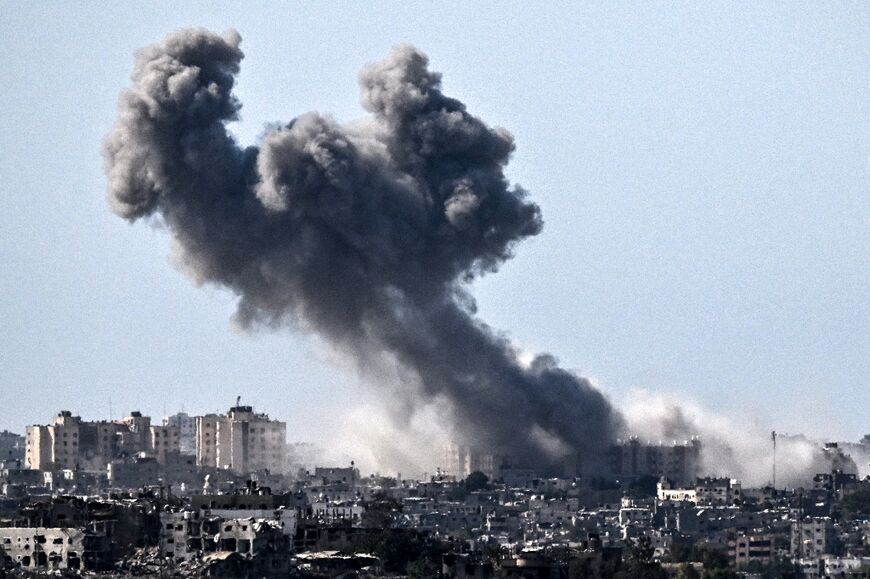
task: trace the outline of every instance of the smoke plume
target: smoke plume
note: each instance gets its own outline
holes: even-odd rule
[[[628,403],[623,406],[629,430],[653,443],[680,443],[694,436],[699,436],[702,442],[701,462],[699,476],[727,476],[740,479],[745,485],[762,486],[773,482],[773,449],[770,430],[739,420],[723,417],[683,398],[678,401],[661,394],[653,394],[643,391],[632,391]],[[780,434],[777,438],[776,459],[776,481],[778,487],[795,487],[811,485],[814,474],[831,472],[834,467],[864,476],[868,472],[848,454],[856,454],[859,459],[870,445],[849,444],[845,454],[828,452],[824,447],[824,441],[814,441],[800,435],[792,436]]]
[[[464,284],[509,260],[516,242],[542,231],[541,212],[520,187],[510,184],[503,173],[514,145],[511,135],[470,115],[462,103],[441,93],[440,75],[429,70],[426,56],[411,46],[399,46],[384,60],[366,67],[359,77],[362,105],[371,114],[364,122],[346,126],[318,113],[306,113],[266,133],[258,147],[241,148],[227,130],[242,106],[231,92],[243,56],[236,31],[220,35],[203,30],[183,30],[138,53],[131,87],[121,95],[118,119],[104,146],[112,210],[131,221],[154,215],[170,230],[182,264],[196,282],[224,286],[239,296],[235,319],[242,327],[286,325],[315,332],[365,366],[388,359],[413,377],[406,390],[412,407],[440,399],[450,404],[454,435],[472,446],[503,451],[531,466],[544,466],[581,451],[594,459],[616,435],[622,420],[603,395],[586,380],[560,368],[550,355],[541,355],[528,365],[521,364],[510,342],[475,317],[475,305]]]

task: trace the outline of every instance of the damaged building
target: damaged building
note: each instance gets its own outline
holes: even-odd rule
[[[143,453],[155,457],[158,462],[164,462],[168,454],[179,452],[178,428],[170,426],[152,426],[150,418],[136,411],[119,421],[85,421],[65,410],[58,413],[51,425],[28,425],[25,440],[25,464],[27,468],[39,470],[56,470],[63,469],[104,472],[111,461]]]

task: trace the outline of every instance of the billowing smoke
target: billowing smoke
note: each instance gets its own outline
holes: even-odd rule
[[[219,35],[203,30],[183,30],[138,53],[132,87],[121,95],[119,117],[104,146],[113,211],[131,221],[156,215],[172,234],[182,264],[197,283],[215,283],[238,294],[237,322],[242,325],[287,325],[318,333],[339,350],[352,354],[362,367],[388,359],[409,376],[406,394],[410,409],[438,400],[449,404],[454,436],[473,446],[507,453],[529,466],[544,466],[576,452],[594,459],[616,435],[622,419],[598,390],[545,355],[524,366],[509,341],[476,318],[474,301],[464,288],[469,280],[496,269],[510,257],[515,243],[542,231],[541,213],[520,187],[509,184],[503,172],[514,146],[511,135],[472,116],[461,102],[440,92],[440,75],[428,69],[427,57],[409,45],[396,48],[385,61],[368,66],[359,77],[363,106],[371,115],[363,122],[348,126],[311,112],[267,132],[258,147],[241,148],[226,129],[241,107],[231,91],[243,56],[237,32]]]
[[[773,446],[770,430],[715,414],[685,399],[677,401],[660,394],[655,395],[642,391],[633,391],[624,409],[629,430],[654,443],[680,443],[694,436],[700,437],[702,445],[700,476],[726,476],[738,478],[748,485],[761,486],[772,483],[773,477]],[[815,441],[799,435],[781,435],[777,436],[776,461],[776,482],[778,487],[795,487],[811,485],[814,474],[829,472],[835,468],[865,476],[868,470],[860,466],[863,454],[870,445],[853,444],[833,450],[825,450],[824,441]],[[860,459],[857,463],[851,455]]]

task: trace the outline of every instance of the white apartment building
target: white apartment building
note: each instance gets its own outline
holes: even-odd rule
[[[252,407],[236,405],[225,415],[210,414],[196,418],[196,452],[198,465],[230,470],[239,474],[245,474],[257,471],[284,472],[286,468],[287,447],[286,440],[286,423],[271,419],[265,414],[254,413]]]

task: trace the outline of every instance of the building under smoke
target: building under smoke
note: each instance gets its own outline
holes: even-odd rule
[[[700,474],[702,445],[697,437],[679,444],[675,441],[671,444],[644,444],[635,436],[614,445],[610,452],[610,475],[620,479],[630,479],[648,476],[667,479],[677,484],[687,484]]]
[[[637,436],[618,441],[611,446],[603,463],[584,461],[582,454],[565,456],[557,468],[549,467],[535,474],[539,475],[567,477],[603,477],[626,481],[646,477],[664,478],[676,484],[688,484],[701,474],[703,449],[700,439],[696,437],[681,443],[675,441],[671,444],[655,443],[642,443]],[[441,467],[447,474],[464,477],[475,471],[483,472],[491,479],[498,480],[508,471],[529,466],[504,452],[481,450],[455,443],[451,443],[444,446]]]
[[[502,470],[511,467],[513,461],[509,456],[495,452],[480,451],[466,446],[454,443],[449,443],[444,447],[441,467],[445,473],[459,478],[466,477],[473,472],[482,472],[491,480],[498,479]]]

